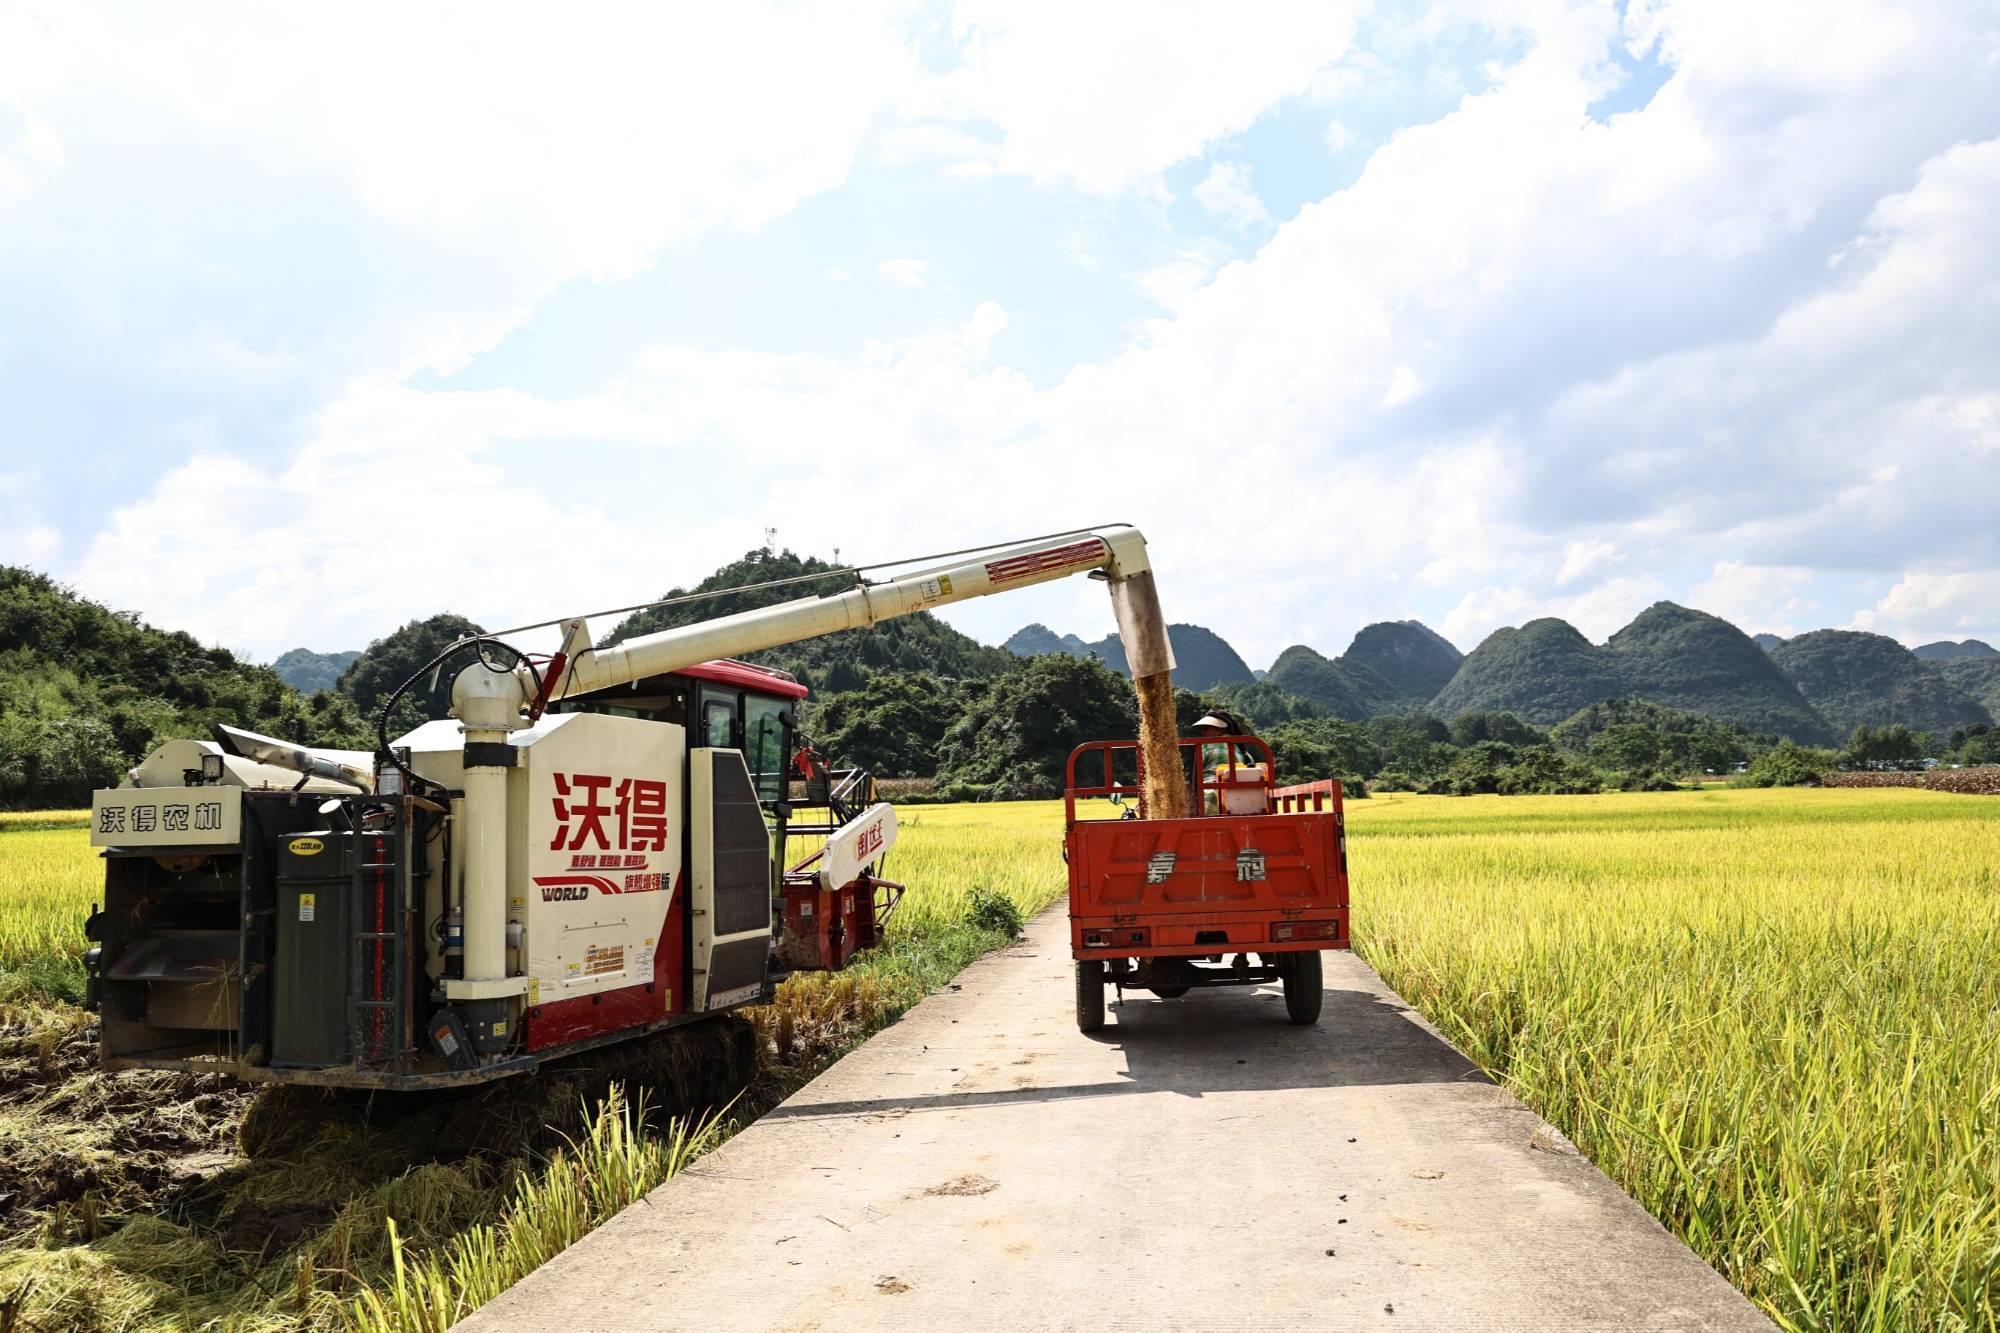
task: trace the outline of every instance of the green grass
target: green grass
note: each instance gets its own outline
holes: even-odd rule
[[[663,1181],[721,1140],[724,1128],[714,1116],[695,1121],[676,1119],[659,1128],[648,1128],[642,1108],[631,1107],[616,1090],[593,1111],[582,1135],[557,1152],[540,1172],[521,1182],[499,1218],[470,1227],[427,1255],[410,1254],[392,1217],[387,1223],[392,1266],[385,1282],[364,1290],[342,1313],[355,1333],[442,1333]]]

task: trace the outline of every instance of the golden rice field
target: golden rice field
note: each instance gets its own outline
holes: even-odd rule
[[[1460,799],[1385,795],[1351,807],[1355,931],[1362,953],[1454,1041],[1561,1128],[1607,1172],[1788,1329],[2000,1329],[2000,801],[1919,791],[1862,789]],[[961,920],[972,888],[984,884],[1032,912],[1062,895],[1058,803],[906,808],[889,873],[912,888],[892,931],[893,953],[920,954]],[[0,822],[0,982],[51,949],[80,950],[75,928],[94,893],[95,868],[79,830],[35,831]]]
[[[83,976],[80,959],[85,946],[80,926],[95,900],[101,883],[100,863],[87,842],[86,812],[0,812],[0,1002],[25,989],[73,995],[80,994]]]

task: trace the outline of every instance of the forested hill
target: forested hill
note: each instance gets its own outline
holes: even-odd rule
[[[1084,657],[1092,655],[1090,645],[1076,634],[1057,635],[1046,626],[1037,622],[1025,626],[1002,643],[1003,649],[1018,656],[1033,656],[1054,653],[1068,653],[1073,656]]]
[[[122,781],[124,771],[162,740],[182,736],[206,737],[210,724],[219,721],[315,744],[352,745],[361,741],[363,724],[353,704],[332,692],[301,695],[269,668],[245,662],[226,649],[206,647],[188,634],[156,630],[129,613],[111,611],[30,570],[0,566],[0,804],[40,806],[86,804],[93,789]]]
[[[1929,662],[1927,666],[1958,689],[1961,693],[1979,703],[1995,720],[2000,720],[2000,654]]]
[[[1831,729],[1777,663],[1776,652],[1767,653],[1733,624],[1713,615],[1661,600],[1609,638],[1606,647],[1627,695],[1720,719],[1757,734],[1786,736],[1802,742],[1828,743],[1845,738],[1848,729]]]
[[[1257,687],[1240,695],[1247,703],[1270,689],[1276,689],[1317,704],[1335,716],[1357,720],[1390,713],[1406,713],[1424,708],[1453,677],[1465,656],[1453,645],[1417,620],[1372,623],[1359,631],[1346,651],[1336,658],[1329,658],[1306,645],[1296,644],[1283,651]]]
[[[950,678],[984,678],[998,675],[1015,663],[1011,653],[981,644],[926,612],[887,621],[870,629],[853,630],[747,655],[748,660],[791,672],[816,692],[855,689],[877,672],[923,672]],[[785,601],[839,591],[854,585],[852,576],[834,574],[835,566],[822,560],[764,547],[747,553],[690,588],[672,588],[661,595],[663,600],[716,591],[720,596],[638,612],[618,624],[602,641],[606,644]],[[778,588],[747,590],[749,585],[815,575],[826,576]]]
[[[1585,706],[1625,694],[1617,665],[1606,650],[1591,644],[1583,635],[1561,619],[1543,617],[1520,626],[1498,629],[1475,648],[1431,706],[1442,717],[1464,712],[1508,711],[1540,725],[1559,722]]]
[[[1175,682],[1188,690],[1206,690],[1224,684],[1252,682],[1254,674],[1234,648],[1212,630],[1193,624],[1175,623],[1168,625],[1168,636],[1176,661]],[[1114,633],[1090,643],[1073,634],[1057,635],[1039,622],[1023,627],[1002,644],[1004,650],[1021,657],[1063,652],[1078,657],[1096,657],[1121,674],[1129,675],[1129,665],[1121,639]]]
[[[1856,727],[1902,723],[1914,729],[1942,734],[1961,728],[1994,721],[1987,710],[1950,680],[1892,639],[1867,632],[1827,629],[1798,635],[1771,652],[1772,659],[1797,683],[1814,706],[1844,736]]]
[[[1919,659],[1934,660],[1946,660],[2000,656],[2000,650],[1978,639],[1969,639],[1962,641],[1937,641],[1919,646],[1912,651]]]
[[[1381,712],[1405,710],[1427,703],[1452,676],[1463,656],[1454,646],[1416,620],[1367,625],[1340,659],[1329,659],[1306,645],[1287,647],[1267,673],[1255,673],[1231,645],[1216,632],[1201,626],[1176,622],[1168,627],[1176,659],[1175,682],[1184,688],[1199,691],[1218,689],[1268,701],[1273,689],[1308,702],[1336,716],[1362,718]],[[1091,643],[1036,623],[1015,632],[1002,647],[1021,656],[1060,652],[1097,657],[1122,673],[1129,674],[1123,646],[1115,634]],[[1255,689],[1259,681],[1269,682],[1270,690]]]
[[[358,650],[319,653],[301,647],[286,652],[271,662],[270,668],[288,684],[304,693],[333,688],[342,672],[361,654]]]
[[[1725,721],[1754,734],[1783,736],[1812,745],[1846,740],[1856,727],[1899,724],[1943,737],[1964,728],[1991,725],[2000,695],[2000,656],[1969,655],[1927,661],[1885,636],[1842,630],[1820,630],[1783,640],[1762,634],[1755,641],[1721,618],[1661,601],[1601,645],[1594,645],[1561,620],[1547,619],[1497,631],[1478,647],[1429,707],[1446,718],[1459,712],[1509,711],[1536,723],[1554,723],[1587,704],[1618,697],[1640,699]]]
[[[1635,698],[1723,720],[1758,734],[1778,735],[1820,745],[1836,740],[1833,728],[1810,704],[1765,650],[1725,620],[1663,601],[1648,609],[1603,645],[1594,645],[1564,621],[1549,618],[1494,632],[1467,659],[1431,707],[1445,717],[1461,712],[1510,711],[1533,723],[1552,724],[1591,704],[1618,697]]]
[[[1436,695],[1453,677],[1466,656],[1457,647],[1419,621],[1413,619],[1371,624],[1360,630],[1340,660],[1355,668],[1366,668],[1388,683],[1399,698],[1427,701]]]

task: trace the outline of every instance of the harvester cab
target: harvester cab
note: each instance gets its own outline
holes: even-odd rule
[[[536,659],[495,634],[455,643],[389,699],[376,753],[327,751],[219,728],[216,741],[168,741],[132,771],[126,785],[94,794],[91,837],[106,863],[104,906],[91,919],[91,999],[101,1008],[105,1065],[227,1072],[249,1081],[413,1090],[479,1082],[534,1068],[540,1062],[765,1002],[788,970],[839,967],[876,941],[902,890],[881,874],[896,835],[895,815],[865,771],[799,761],[803,684],[736,656],[1086,571],[1106,578],[1131,662],[1169,703],[1171,658],[1141,535],[1121,525],[963,553],[944,563],[872,581],[853,568],[854,586],[595,647],[584,617],[524,628],[560,630],[558,650]],[[403,691],[450,666],[451,714],[391,739],[385,721]]]

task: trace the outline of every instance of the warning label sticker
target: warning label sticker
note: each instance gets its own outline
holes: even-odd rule
[[[314,922],[316,914],[316,895],[312,893],[301,893],[299,897],[298,912],[298,920],[302,922]]]
[[[599,976],[622,972],[625,967],[625,946],[620,945],[589,945],[586,951],[583,969],[585,976]]]

